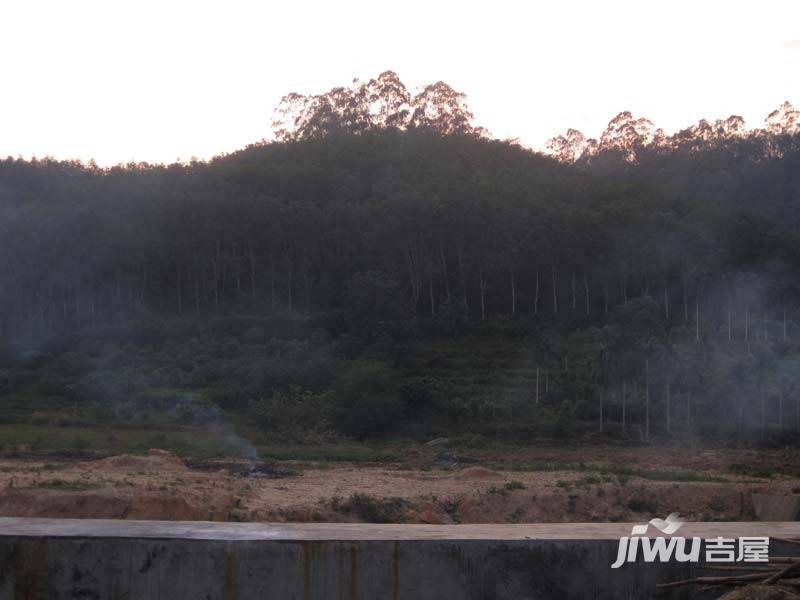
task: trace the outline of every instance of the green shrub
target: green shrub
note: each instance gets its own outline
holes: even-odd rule
[[[89,356],[81,352],[71,351],[66,352],[59,356],[54,365],[55,370],[62,376],[73,377],[83,375],[91,371],[93,367]]]
[[[394,376],[390,369],[381,363],[366,361],[358,361],[353,364],[336,383],[336,425],[343,433],[361,438],[383,432],[391,428],[402,414],[403,404],[398,395]]]
[[[248,387],[244,387],[233,382],[228,383],[230,384],[214,388],[206,393],[206,398],[213,403],[225,410],[239,410],[247,407],[250,400],[259,395],[257,391]]]
[[[469,311],[466,303],[463,298],[454,298],[441,303],[430,323],[432,333],[438,335],[451,337],[463,335],[471,331],[472,327]]]
[[[462,397],[454,397],[446,400],[444,404],[444,411],[448,419],[453,422],[458,422],[468,413],[467,403]]]
[[[405,521],[405,513],[406,502],[399,498],[389,498],[379,499],[368,494],[354,493],[347,501],[336,499],[332,502],[332,506],[336,510],[353,515],[366,522],[373,523],[401,523]]]
[[[627,505],[629,509],[635,512],[654,514],[657,512],[657,507],[651,499],[643,497],[635,497],[630,500]]]
[[[290,352],[285,355],[271,358],[264,362],[262,370],[263,392],[268,395],[275,391],[288,389],[292,386],[297,386],[314,391],[320,391],[326,389],[335,378],[335,361],[323,350],[313,350],[305,347],[299,350]]]
[[[382,271],[369,271],[365,273],[357,273],[353,275],[347,285],[345,303],[347,320],[351,325],[367,331],[382,321],[392,321],[402,319],[409,315],[410,311],[400,284],[390,275]]]
[[[86,450],[90,446],[90,442],[85,438],[79,435],[77,435],[72,438],[70,445],[73,450],[80,451]]]
[[[573,435],[575,428],[574,408],[570,402],[565,401],[554,411],[548,411],[544,413],[539,425],[542,434],[546,437],[550,437],[558,439],[566,439]]]
[[[424,377],[419,377],[406,380],[400,384],[399,389],[400,398],[404,403],[409,411],[414,412],[433,410],[438,410],[441,396],[441,386],[436,379]]]
[[[326,429],[329,421],[332,405],[331,393],[324,393],[320,394],[308,391],[304,391],[297,387],[293,387],[286,391],[278,391],[269,398],[249,401],[249,410],[261,427],[273,431],[295,436],[307,431],[322,431]]]

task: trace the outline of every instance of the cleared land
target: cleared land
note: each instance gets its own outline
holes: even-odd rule
[[[798,450],[757,450],[599,446],[460,448],[442,442],[432,445],[412,444],[387,448],[352,447],[347,451],[311,447],[283,448],[284,460],[259,461],[182,459],[167,451],[154,449],[142,454],[123,454],[97,458],[53,452],[40,456],[21,447],[0,459],[0,516],[256,521],[349,521],[431,523],[476,523],[634,521],[675,511],[692,520],[753,520],[752,492],[800,492]]]

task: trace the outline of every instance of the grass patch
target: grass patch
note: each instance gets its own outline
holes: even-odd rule
[[[155,440],[153,430],[143,429],[128,429],[77,427],[65,427],[49,425],[0,424],[0,447],[9,450],[27,448],[32,452],[46,454],[85,455],[83,454],[106,455],[126,453],[145,453],[151,448],[156,447],[174,452],[179,455],[197,458],[211,458],[225,455],[226,445],[223,437],[210,431],[188,429],[162,432]]]
[[[365,522],[372,523],[405,523],[405,514],[406,502],[399,498],[377,498],[368,494],[355,493],[345,501],[335,498],[331,501],[331,507],[338,512],[354,516]]]
[[[64,491],[84,491],[99,488],[100,484],[91,482],[75,481],[68,481],[60,479],[49,479],[51,480],[40,481],[29,487],[37,489],[50,489]]]
[[[680,482],[727,482],[730,481],[726,478],[705,473],[687,470],[651,470],[632,468],[616,468],[609,471],[614,474],[657,481]]]
[[[509,514],[506,520],[511,523],[519,523],[524,515],[524,510],[522,507],[518,507],[510,514]]]
[[[583,463],[556,462],[542,461],[543,462],[517,463],[499,467],[514,471],[528,472],[551,471],[578,471],[595,470],[597,467],[591,467]]]
[[[584,483],[599,483],[601,479],[610,475],[628,478],[632,477],[656,481],[681,482],[726,482],[730,480],[720,476],[689,470],[645,469],[616,465],[600,465],[581,463],[542,462],[540,463],[525,463],[511,466],[511,470],[518,471],[573,471],[591,473],[584,479]]]
[[[579,479],[576,483],[577,486],[582,487],[600,483],[604,480],[600,475],[590,474]]]
[[[735,463],[729,466],[728,471],[735,474],[752,477],[769,479],[773,477],[773,473],[769,468]]]

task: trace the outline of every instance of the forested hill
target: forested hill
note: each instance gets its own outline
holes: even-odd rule
[[[769,316],[794,310],[800,300],[796,276],[800,250],[797,227],[800,216],[800,138],[788,136],[770,139],[771,156],[747,139],[704,150],[682,149],[643,155],[635,165],[614,154],[598,159],[590,169],[566,165],[510,144],[467,135],[387,130],[359,135],[340,134],[318,139],[255,146],[202,164],[162,166],[132,165],[104,170],[67,162],[7,160],[0,162],[2,265],[2,329],[7,339],[128,320],[142,314],[217,313],[284,310],[325,311],[355,308],[359,282],[394,289],[390,305],[373,307],[382,319],[398,319],[456,309],[472,320],[531,313],[545,323],[578,318],[598,324],[610,309],[635,297],[649,294],[661,304],[668,323],[698,308],[709,322],[726,319],[730,304]]]
[[[800,398],[798,269],[800,265],[800,137],[775,135],[639,151],[636,160],[613,150],[595,155],[589,164],[568,164],[486,136],[415,127],[340,131],[254,146],[207,162],[166,166],[132,165],[103,169],[69,162],[8,160],[0,162],[0,315],[4,366],[13,374],[0,392],[24,404],[35,390],[25,371],[28,357],[71,349],[70,343],[112,330],[118,343],[133,342],[112,364],[103,352],[80,346],[46,390],[55,398],[91,397],[100,407],[109,394],[131,399],[130,390],[192,388],[226,407],[255,406],[269,423],[280,421],[268,399],[289,389],[324,391],[335,378],[340,394],[334,418],[344,432],[362,435],[391,427],[395,419],[465,419],[488,428],[496,417],[518,425],[546,414],[562,419],[638,421],[649,438],[652,418],[668,433],[679,414],[669,398],[681,393],[684,421],[693,413],[723,423],[738,413],[738,425],[785,422],[783,398]],[[430,364],[407,358],[427,343],[477,333],[524,340],[525,384],[515,384],[513,398],[502,392],[508,381],[466,389],[464,382],[478,380],[480,348],[446,384],[428,379]],[[310,347],[275,367],[262,345],[278,320],[311,319]],[[383,361],[412,383],[372,385],[373,369],[351,386],[346,365],[365,356]],[[172,343],[181,336],[192,344],[169,354],[170,368],[153,361],[153,336],[144,341],[132,335],[143,323]],[[254,330],[207,331],[205,324],[236,316],[260,325]],[[353,424],[357,398],[389,400]],[[292,396],[303,409],[329,405],[302,395]],[[245,362],[237,347],[256,339]],[[101,367],[118,373],[92,379]],[[326,422],[313,409],[309,424]],[[181,335],[170,323],[189,324]],[[318,348],[332,360],[319,362]]]

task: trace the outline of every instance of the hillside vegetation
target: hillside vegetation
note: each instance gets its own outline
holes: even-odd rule
[[[205,162],[168,166],[135,164],[105,169],[73,162],[9,159],[0,162],[0,416],[7,425],[140,428],[152,432],[204,428],[221,440],[213,452],[251,452],[251,441],[316,444],[355,438],[466,436],[523,441],[601,435],[644,443],[694,436],[728,442],[789,443],[800,427],[800,292],[797,275],[800,264],[800,137],[782,133],[640,149],[635,159],[610,149],[587,163],[565,164],[469,128],[412,121],[404,126],[322,127]],[[47,443],[48,435],[0,433],[0,444]],[[75,435],[74,448],[104,444]]]

